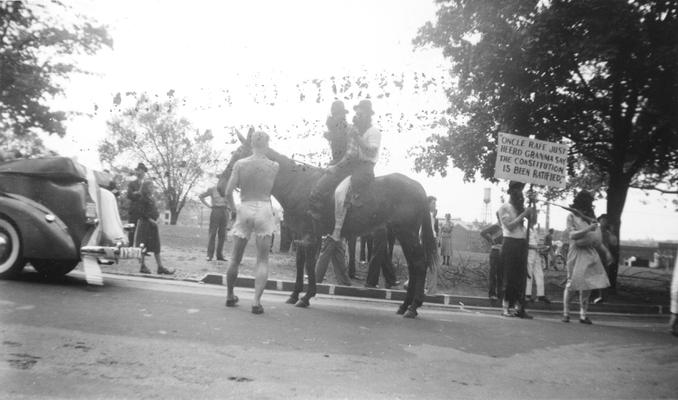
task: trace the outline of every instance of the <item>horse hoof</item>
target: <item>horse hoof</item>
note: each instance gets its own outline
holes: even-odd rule
[[[293,297],[289,297],[286,302],[286,304],[296,304],[298,300],[298,299]]]
[[[405,313],[406,309],[407,308],[401,307],[400,306],[396,312],[397,315],[403,315]]]
[[[295,305],[297,307],[305,308],[309,306],[311,304],[308,302],[309,301],[302,298],[303,299],[298,300]]]
[[[408,309],[403,315],[404,318],[408,318],[412,319],[416,318],[418,314],[416,310],[414,310]]]

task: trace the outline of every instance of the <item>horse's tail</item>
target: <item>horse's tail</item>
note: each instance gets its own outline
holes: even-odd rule
[[[433,228],[431,218],[428,209],[428,204],[422,214],[421,235],[426,265],[427,269],[431,270],[440,264],[440,260],[438,252],[437,242],[433,233]]]

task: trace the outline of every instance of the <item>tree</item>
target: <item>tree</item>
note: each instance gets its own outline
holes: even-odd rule
[[[444,173],[450,161],[464,172],[468,181],[478,176],[493,180],[497,132],[502,131],[545,140],[570,142],[569,173],[571,177],[589,174],[588,184],[598,182],[607,195],[607,212],[618,233],[622,213],[629,188],[651,189],[667,193],[678,193],[678,27],[678,1],[628,1],[606,0],[589,1],[543,0],[456,0],[441,2],[435,25],[430,22],[421,28],[413,43],[417,46],[430,45],[441,48],[452,64],[451,70],[458,80],[447,92],[451,106],[448,111],[454,121],[447,134],[429,137],[427,145],[420,148],[415,161],[418,168],[429,173]]]
[[[72,74],[80,71],[71,56],[82,54],[92,55],[104,47],[112,47],[112,41],[105,27],[97,25],[86,17],[75,15],[70,8],[57,1],[30,4],[20,1],[1,1],[0,6],[0,145],[6,153],[0,155],[0,159],[21,155],[25,156],[43,153],[45,149],[36,132],[42,132],[63,136],[65,132],[64,123],[67,117],[67,112],[51,109],[47,102],[49,98],[63,94],[62,82]]]
[[[176,224],[179,214],[186,203],[188,194],[205,171],[215,167],[217,157],[212,148],[213,134],[208,130],[202,133],[192,128],[189,120],[177,116],[178,101],[171,95],[167,101],[162,102],[150,100],[148,96],[144,94],[139,96],[133,106],[125,108],[108,122],[109,135],[101,144],[98,149],[101,162],[122,170],[120,164],[134,165],[138,162],[144,162],[149,169],[148,176],[154,180],[166,203],[166,207],[170,212],[170,224]]]

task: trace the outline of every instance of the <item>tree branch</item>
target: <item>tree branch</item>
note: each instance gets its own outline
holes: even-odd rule
[[[650,190],[659,192],[663,194],[678,194],[678,189],[663,189],[655,186],[643,185],[631,184],[628,186],[635,189],[644,190]]]

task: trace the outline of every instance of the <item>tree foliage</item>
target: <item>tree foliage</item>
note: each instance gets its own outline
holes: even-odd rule
[[[212,148],[213,134],[208,130],[201,133],[192,127],[187,119],[177,116],[178,100],[172,97],[165,101],[152,100],[143,93],[133,105],[122,108],[120,113],[107,122],[109,133],[98,149],[100,158],[103,163],[124,171],[123,163],[134,168],[137,162],[144,162],[149,169],[148,176],[156,181],[156,186],[162,194],[171,215],[170,223],[175,224],[180,213],[186,203],[188,194],[206,170],[212,170],[216,165],[216,155]]]
[[[60,110],[53,110],[47,103],[50,98],[64,93],[63,83],[72,73],[80,72],[72,57],[82,54],[92,55],[104,47],[112,47],[112,41],[105,27],[97,25],[88,18],[75,14],[72,9],[57,1],[45,3],[29,3],[21,1],[1,1],[0,6],[0,142],[8,157],[15,153],[22,155],[30,155],[42,152],[44,148],[37,135],[37,131],[64,136],[67,113]]]
[[[497,133],[501,131],[553,141],[571,142],[569,172],[574,182],[584,174],[588,185],[599,184],[607,193],[608,213],[618,227],[629,187],[678,192],[678,22],[678,2],[639,0],[626,1],[610,0],[584,1],[550,0],[455,0],[441,1],[435,24],[430,22],[421,28],[414,42],[416,46],[438,46],[451,61],[451,71],[459,80],[448,89],[449,113],[454,122],[446,135],[433,135],[418,151],[416,165],[421,170],[444,173],[450,162],[465,173],[465,179],[493,178]]]

